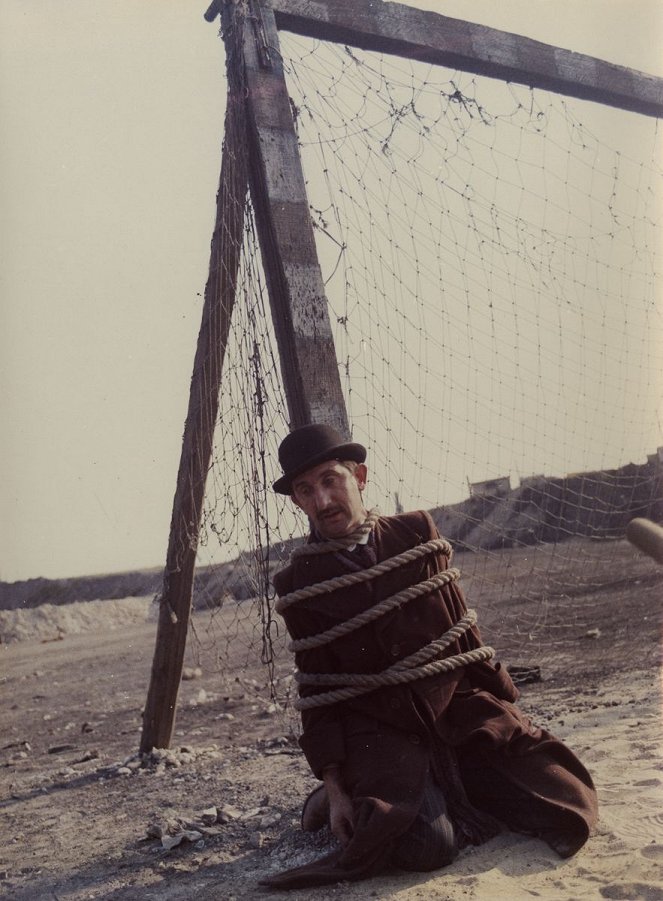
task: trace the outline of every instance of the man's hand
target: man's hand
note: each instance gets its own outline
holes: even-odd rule
[[[339,766],[333,765],[325,768],[322,775],[329,799],[330,809],[330,823],[331,831],[344,847],[349,843],[354,831],[352,801],[342,785]]]
[[[332,832],[344,847],[348,844],[353,834],[353,809],[350,797],[343,791],[338,794],[330,797],[330,825]]]

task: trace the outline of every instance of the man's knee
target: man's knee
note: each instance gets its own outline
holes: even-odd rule
[[[408,832],[400,839],[395,852],[394,861],[397,866],[403,869],[422,872],[439,869],[452,863],[458,855],[458,845],[450,822],[448,829],[443,829],[428,827],[420,829],[413,833]]]
[[[435,782],[428,777],[421,807],[416,818],[408,830],[398,840],[394,857],[395,864],[404,869],[419,871],[427,871],[437,869],[450,864],[456,858],[459,849],[453,825],[449,817],[444,796]]]

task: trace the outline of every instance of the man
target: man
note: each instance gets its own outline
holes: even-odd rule
[[[273,489],[288,496],[310,518],[310,542],[295,552],[289,565],[274,577],[280,608],[293,642],[298,673],[303,730],[300,743],[312,770],[323,783],[306,802],[302,827],[315,830],[328,821],[341,849],[324,858],[265,880],[273,888],[292,888],[366,878],[392,864],[421,872],[451,863],[461,847],[486,841],[505,826],[540,837],[565,858],[582,847],[596,819],[596,796],[590,775],[569,749],[547,732],[534,726],[514,704],[519,695],[505,669],[490,660],[493,650],[484,647],[456,581],[457,571],[447,568],[451,552],[425,511],[388,517],[369,514],[362,499],[367,479],[366,448],[346,441],[328,425],[309,425],[289,433],[278,451],[283,472]]]

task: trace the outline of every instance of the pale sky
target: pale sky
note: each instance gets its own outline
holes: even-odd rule
[[[3,124],[0,148],[0,237],[4,256],[0,279],[2,305],[0,414],[2,418],[0,505],[0,579],[10,581],[40,576],[64,577],[163,564],[205,279],[220,159],[225,88],[223,47],[217,28],[202,19],[207,2],[115,0],[109,5],[72,0],[4,0],[0,5],[0,114]],[[489,0],[440,0],[419,5],[663,76],[663,3],[658,0]]]

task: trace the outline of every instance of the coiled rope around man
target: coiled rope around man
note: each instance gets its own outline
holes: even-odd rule
[[[384,686],[406,683],[490,659],[496,652],[486,645],[451,657],[440,658],[441,653],[455,640],[467,631],[478,620],[475,611],[469,610],[460,620],[439,638],[379,673],[360,674],[352,673],[341,674],[297,672],[295,677],[298,684],[343,686],[296,700],[295,709],[303,710],[334,703],[362,695]],[[359,628],[417,597],[428,593],[459,578],[460,572],[453,567],[386,598],[359,614],[321,633],[292,641],[288,646],[293,651],[307,650],[322,646]],[[276,602],[276,611],[282,612],[293,604],[343,588],[367,582],[408,563],[435,552],[441,552],[450,558],[452,550],[448,542],[438,537],[357,573],[344,574],[306,587],[283,596]],[[365,522],[354,532],[342,538],[304,545],[293,552],[291,559],[309,555],[334,552],[354,546],[369,534],[377,521],[379,514],[377,510],[371,510]]]

